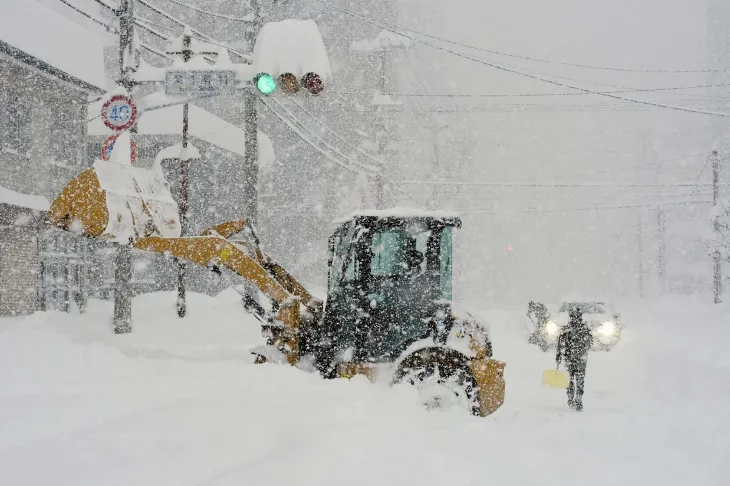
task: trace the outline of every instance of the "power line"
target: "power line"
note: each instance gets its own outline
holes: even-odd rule
[[[379,169],[368,166],[348,157],[342,153],[335,147],[329,143],[309,128],[307,127],[305,123],[300,120],[293,114],[279,101],[275,99],[271,99],[275,103],[283,110],[297,123],[307,132],[319,140],[326,146],[330,147],[330,149],[344,159],[370,173],[374,173],[379,172]]]
[[[455,45],[475,50],[503,56],[536,62],[561,65],[595,70],[624,72],[643,73],[702,73],[725,72],[730,71],[730,69],[695,69],[679,70],[659,69],[655,70],[649,69],[634,69],[591,65],[565,62],[520,55],[488,49],[459,42],[450,40],[445,38],[421,32],[395,24],[391,24],[386,22],[380,22],[385,26],[398,29],[425,37]],[[328,5],[332,8],[335,8],[351,15],[358,15],[354,13],[333,5]],[[391,32],[401,35],[397,32],[391,30]],[[423,42],[416,39],[412,39],[418,42]]]
[[[227,15],[209,11],[192,5],[187,4],[178,0],[166,0],[172,3],[192,10],[212,16],[229,20],[241,22],[252,23],[252,17],[247,16],[240,18],[233,17]]]
[[[246,60],[250,60],[250,56],[236,49],[226,45],[218,43],[209,36],[198,30],[190,27],[191,32],[197,35],[202,40],[214,45],[228,49],[229,51],[239,55]],[[154,12],[170,20],[183,27],[188,26],[188,24],[155,6],[150,4],[144,0],[134,0],[136,1]]]
[[[390,31],[395,34],[399,35],[441,51],[447,52],[456,56],[472,61],[503,71],[557,86],[568,88],[588,93],[624,101],[673,110],[703,115],[720,116],[724,118],[730,118],[730,114],[699,110],[696,110],[647,101],[637,100],[599,91],[595,91],[537,76],[520,71],[516,69],[509,68],[480,59],[463,54],[441,46],[434,45],[390,29],[380,22],[372,20],[335,5],[330,5],[330,7],[339,11],[368,23]]]
[[[405,180],[401,184],[412,185],[436,185],[459,186],[496,187],[517,187],[538,188],[542,187],[563,188],[595,188],[604,187],[608,188],[629,187],[704,187],[712,186],[712,184],[682,183],[584,183],[543,183],[521,182],[477,182],[455,181],[421,181]],[[730,186],[730,184],[721,184],[725,186]]]
[[[350,11],[334,5],[329,6],[346,14],[395,33],[412,40],[444,52],[503,71],[546,83],[587,93],[639,104],[656,107],[685,112],[730,118],[730,114],[726,113],[704,111],[652,102],[633,99],[602,92],[591,90],[526,73],[519,70],[506,67],[480,59],[469,56],[465,54],[423,41],[414,37],[406,35],[388,28],[382,23],[361,16]]]
[[[339,151],[321,137],[306,127],[306,125],[294,115],[276,99],[271,100],[285,111],[288,115],[306,131],[317,138],[327,147],[345,160],[367,171],[372,175],[373,172],[377,172],[380,170],[362,164],[357,161],[346,156]],[[323,151],[321,148],[314,144],[312,140],[306,136],[288,120],[267,104],[267,99],[260,98],[264,105],[281,120],[285,122],[301,139],[316,149],[321,153],[339,165],[349,170],[362,174],[364,173],[354,168],[348,164],[344,164],[328,153]],[[391,186],[394,190],[402,196],[420,204],[420,202],[415,200],[412,196],[402,191],[392,179],[386,177],[385,179]],[[380,165],[379,169],[384,169],[385,165]],[[326,126],[320,122],[326,129]],[[329,130],[333,133],[336,132]]]
[[[111,6],[102,0],[94,0],[95,2],[109,10],[113,12],[116,10]]]
[[[266,99],[261,98],[263,105],[273,113],[278,118],[288,126],[292,131],[295,134],[302,140],[314,148],[323,155],[345,169],[359,174],[363,174],[363,172],[349,165],[344,163],[312,142],[304,133],[289,120],[274,109]]]
[[[292,102],[298,106],[301,110],[315,121],[324,128],[331,133],[337,138],[350,147],[377,163],[381,169],[385,170],[386,164],[381,160],[358,147],[350,143],[339,134],[325,124],[314,115],[308,111],[296,100],[292,99]]]
[[[101,20],[95,17],[88,13],[65,0],[58,0],[62,3],[91,20],[98,24],[103,26],[109,32],[115,33],[113,27]],[[99,2],[107,8],[111,9],[111,7],[107,5],[102,2]]]
[[[572,96],[580,96],[593,95],[593,93],[577,92],[572,92],[568,93],[517,93],[513,94],[505,93],[481,94],[447,94],[425,93],[385,93],[391,96],[414,97],[438,97],[475,98],[489,98],[494,97],[498,98],[507,97],[549,97]],[[676,91],[690,89],[700,89],[722,87],[730,86],[730,82],[721,84],[695,85],[660,88],[636,89],[631,89],[601,92],[605,94],[617,94],[646,92],[655,92]]]
[[[711,204],[711,200],[687,200],[683,201],[674,201],[620,205],[606,205],[577,207],[559,208],[533,208],[509,210],[501,210],[497,211],[476,209],[460,211],[456,211],[465,214],[477,214],[481,215],[490,214],[504,214],[527,213],[537,213],[554,212],[552,213],[587,211],[610,210],[632,209],[648,207],[669,206],[699,204]]]
[[[177,30],[176,29],[161,25],[143,17],[136,16],[135,23],[144,29],[160,38],[170,41],[170,39],[157,31],[153,31],[150,26],[156,27],[177,34]],[[196,34],[198,39],[213,45],[227,49],[231,52],[238,55],[245,61],[251,61],[251,56],[229,46],[224,44],[219,43],[207,36],[204,37],[200,34]],[[186,24],[176,20],[178,24],[185,26]],[[149,25],[143,25],[138,22],[138,20]],[[212,58],[206,57],[209,61],[213,62]],[[198,32],[192,29],[191,30],[194,34]]]

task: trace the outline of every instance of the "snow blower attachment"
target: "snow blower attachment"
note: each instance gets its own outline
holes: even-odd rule
[[[64,229],[89,236],[124,244],[149,236],[172,237],[180,237],[181,229],[177,206],[170,193],[169,188],[161,173],[153,171],[107,161],[97,160],[91,167],[69,182],[62,192],[53,202],[49,211],[49,218],[51,223]]]
[[[69,231],[183,259],[218,272],[224,267],[255,285],[270,302],[270,310],[254,306],[268,344],[252,350],[257,363],[280,362],[318,371],[324,378],[350,378],[359,373],[374,381],[409,384],[417,388],[421,402],[427,408],[455,405],[477,416],[488,416],[503,404],[505,395],[504,362],[492,359],[492,347],[487,328],[465,313],[452,309],[452,231],[462,223],[458,218],[437,213],[384,211],[355,215],[341,222],[330,239],[329,276],[326,305],[307,291],[291,274],[262,251],[254,228],[241,219],[212,227],[198,236],[181,237],[178,208],[161,173],[111,161],[99,161],[72,180],[52,204],[48,222]]]

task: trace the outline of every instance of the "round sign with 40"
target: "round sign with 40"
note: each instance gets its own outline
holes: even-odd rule
[[[107,127],[113,130],[118,131],[124,130],[131,127],[136,122],[137,114],[137,109],[130,96],[120,95],[114,95],[106,101],[102,107],[101,115],[104,123]]]

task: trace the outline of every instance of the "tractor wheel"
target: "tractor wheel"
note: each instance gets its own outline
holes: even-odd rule
[[[435,359],[405,372],[399,382],[408,383],[416,387],[419,393],[422,405],[428,410],[456,407],[464,409],[474,415],[480,415],[480,405],[478,397],[478,390],[475,379],[469,370],[459,366],[447,366]]]

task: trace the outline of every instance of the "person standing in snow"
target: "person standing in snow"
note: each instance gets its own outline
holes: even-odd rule
[[[588,353],[593,344],[593,336],[583,320],[581,310],[577,305],[569,310],[570,321],[561,333],[558,340],[556,359],[558,368],[564,358],[570,377],[569,385],[567,391],[569,407],[578,411],[583,409],[582,400]]]

